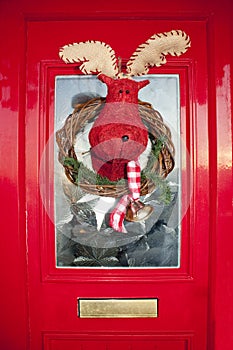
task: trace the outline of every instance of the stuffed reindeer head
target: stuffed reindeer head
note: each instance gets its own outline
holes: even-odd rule
[[[145,74],[149,71],[149,67],[160,66],[166,63],[166,55],[178,56],[186,52],[190,44],[189,36],[180,30],[172,30],[172,31],[153,35],[144,43],[138,47],[129,60],[126,65],[126,71],[124,75],[119,71],[115,54],[112,48],[108,45],[99,41],[89,41],[70,44],[61,48],[59,54],[61,59],[67,63],[81,62],[80,69],[84,74],[99,74],[98,78],[107,85],[108,91],[104,107],[95,121],[89,135],[89,139],[91,147],[92,166],[96,172],[112,181],[116,181],[127,176],[126,171],[126,166],[128,162],[137,160],[141,153],[146,149],[148,141],[148,131],[141,119],[138,109],[138,93],[140,89],[149,84],[149,80],[137,82],[131,78]]]

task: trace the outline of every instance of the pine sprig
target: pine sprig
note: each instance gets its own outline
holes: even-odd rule
[[[120,179],[119,181],[115,182],[111,181],[106,177],[104,177],[87,168],[83,163],[78,161],[78,160],[71,157],[65,157],[63,161],[63,165],[71,170],[73,174],[74,180],[75,183],[78,184],[84,180],[92,184],[100,185],[116,185],[125,184],[126,180],[124,179]]]
[[[171,202],[171,192],[170,187],[168,181],[158,174],[156,173],[152,170],[154,165],[155,161],[157,161],[160,153],[163,148],[165,145],[166,141],[166,137],[164,136],[157,139],[153,139],[151,140],[152,144],[152,151],[149,157],[148,162],[146,168],[142,171],[141,176],[142,179],[146,179],[148,178],[154,182],[156,188],[160,189],[160,192],[159,201],[167,205]]]
[[[72,170],[73,173],[77,173],[78,175],[79,168],[81,163],[77,161],[77,159],[70,157],[65,157],[63,160],[63,166],[68,168],[68,169]]]
[[[154,182],[156,188],[160,189],[161,195],[160,193],[159,200],[165,204],[169,204],[171,200],[171,193],[168,181],[163,178],[152,170],[155,161],[158,160],[159,154],[164,146],[166,141],[165,137],[161,137],[156,140],[152,139],[152,150],[150,155],[148,161],[146,168],[141,172],[141,183],[148,178]],[[126,179],[121,179],[117,182],[111,181],[106,177],[104,177],[87,168],[82,162],[80,162],[75,158],[69,157],[65,157],[63,161],[63,165],[73,172],[72,174],[74,181],[77,185],[82,182],[87,182],[91,184],[100,185],[98,186],[111,185],[115,186],[118,185],[123,185],[126,183]]]
[[[150,178],[154,183],[156,188],[159,189],[160,189],[160,193],[159,198],[160,202],[161,202],[167,205],[168,204],[171,202],[171,192],[169,184],[167,180],[163,178],[158,174],[146,171],[143,171],[142,177],[146,178]]]
[[[162,149],[165,145],[167,140],[167,137],[165,136],[161,136],[161,137],[155,140],[154,138],[151,140],[152,144],[152,154],[154,155],[155,159],[158,159],[160,153]]]

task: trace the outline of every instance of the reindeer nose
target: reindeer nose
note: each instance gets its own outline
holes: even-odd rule
[[[123,135],[121,139],[122,139],[123,142],[127,142],[129,140],[129,136],[127,135]]]

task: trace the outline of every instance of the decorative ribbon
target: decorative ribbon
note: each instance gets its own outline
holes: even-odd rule
[[[139,199],[140,195],[140,186],[141,182],[140,171],[141,171],[140,166],[138,160],[136,161],[132,161],[128,162],[127,167],[127,172],[128,186],[131,194],[127,194],[122,197],[117,204],[113,211],[111,212],[109,225],[116,231],[125,233],[127,232],[123,223],[126,213],[127,207],[132,200],[136,200]]]

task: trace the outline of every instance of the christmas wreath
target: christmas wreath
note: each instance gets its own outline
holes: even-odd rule
[[[70,181],[85,191],[100,196],[120,198],[117,205],[111,212],[109,224],[115,231],[126,232],[123,222],[125,218],[131,221],[145,220],[152,213],[152,208],[148,205],[146,206],[139,200],[140,196],[148,193],[159,187],[164,201],[169,201],[169,187],[165,179],[174,167],[174,155],[175,151],[169,128],[165,125],[159,112],[153,109],[151,105],[138,99],[138,91],[149,83],[149,80],[136,81],[131,77],[148,73],[149,67],[154,66],[159,66],[166,63],[166,55],[178,56],[184,53],[190,45],[190,38],[181,30],[172,30],[174,31],[152,35],[144,44],[139,46],[126,65],[126,73],[121,72],[114,52],[110,46],[100,41],[88,41],[66,45],[60,49],[60,57],[67,63],[82,62],[80,69],[85,74],[98,74],[98,78],[107,85],[108,91],[106,98],[95,98],[76,105],[72,114],[68,116],[63,127],[56,134],[56,138],[59,149],[58,159],[63,166],[67,177]],[[80,149],[75,149],[79,134],[83,132],[87,126],[92,168],[86,167],[78,155]],[[146,150],[149,144],[151,149],[146,166],[142,169],[140,162],[140,157]]]

